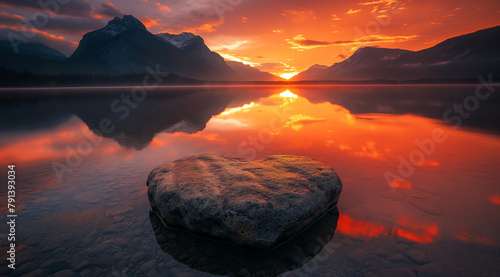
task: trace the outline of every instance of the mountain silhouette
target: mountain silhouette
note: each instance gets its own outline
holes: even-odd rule
[[[314,66],[291,79],[295,81],[314,80],[312,81],[327,80],[358,81],[363,80],[399,80],[440,79],[457,79],[476,78],[480,75],[487,76],[491,74],[499,76],[500,70],[500,25],[468,34],[448,39],[430,48],[414,52],[409,50],[368,47],[358,49],[350,58],[326,68],[320,69]]]
[[[153,34],[148,31],[141,21],[130,15],[125,15],[121,18],[116,17],[104,27],[84,35],[74,53],[68,58],[56,50],[42,44],[21,44],[19,53],[15,53],[9,41],[0,41],[0,67],[21,72],[30,72],[36,74],[92,74],[117,76],[127,74],[148,74],[147,67],[155,69],[159,66],[160,72],[165,75],[170,74],[203,81],[266,81],[279,79],[273,75],[265,73],[251,67],[237,66],[229,66],[220,55],[210,50],[201,37],[190,33],[183,33],[176,35],[167,33]]]

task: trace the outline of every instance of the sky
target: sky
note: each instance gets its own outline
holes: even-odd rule
[[[0,39],[6,39],[9,34],[16,34],[32,42],[43,43],[69,56],[76,48],[84,33],[104,27],[109,20],[128,14],[140,19],[152,34],[166,32],[176,34],[183,32],[191,32],[203,37],[208,47],[228,60],[238,61],[279,76],[290,77],[316,64],[331,65],[347,58],[359,48],[368,46],[406,49],[416,51],[430,47],[448,38],[495,26],[500,25],[500,0],[346,0],[342,1],[328,0],[139,0],[132,1],[104,0],[0,0]]]

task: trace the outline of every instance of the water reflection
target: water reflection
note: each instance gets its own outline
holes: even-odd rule
[[[243,249],[231,243],[218,240],[212,240],[195,236],[187,232],[166,227],[155,212],[150,211],[150,218],[152,227],[155,233],[157,242],[163,250],[176,260],[196,270],[218,275],[230,275],[239,274],[243,276],[275,276],[302,267],[317,255],[333,238],[339,216],[338,208],[333,208],[306,229],[286,242],[272,249],[256,251]]]
[[[100,91],[84,94],[80,91],[55,93],[51,91],[34,91],[30,94],[19,92],[8,93],[1,96],[3,107],[0,111],[0,130],[31,130],[53,128],[62,124],[73,116],[80,118],[90,130],[101,136],[113,139],[123,147],[140,150],[148,146],[156,134],[161,132],[168,133],[182,132],[192,134],[202,131],[211,117],[222,112],[231,102],[246,101],[250,99],[257,99],[264,94],[260,92],[247,95],[237,94],[233,91],[191,90],[183,90],[169,91],[165,94],[159,93],[151,95],[141,102],[134,102],[126,97],[128,91],[123,90]],[[103,126],[103,120],[109,121]]]
[[[157,165],[192,155],[213,152],[236,157],[257,159],[273,154],[305,155],[328,164],[343,178],[343,196],[338,205],[341,212],[334,238],[323,247],[323,251],[333,245],[340,246],[328,257],[317,255],[300,269],[286,268],[293,276],[341,276],[370,274],[383,275],[390,269],[405,268],[419,274],[430,269],[456,276],[479,275],[493,276],[498,266],[500,241],[500,221],[491,219],[500,218],[500,159],[498,96],[494,94],[463,122],[466,126],[483,128],[452,128],[442,121],[443,112],[475,91],[473,86],[334,86],[330,87],[290,87],[183,89],[156,89],[123,120],[109,106],[130,89],[92,89],[0,92],[0,164],[17,163],[19,188],[16,199],[19,209],[21,243],[28,243],[31,255],[20,256],[20,262],[35,261],[28,265],[40,267],[56,260],[67,260],[74,275],[96,270],[103,275],[111,275],[115,269],[123,275],[177,275],[184,271],[195,277],[205,272],[222,273],[229,264],[209,270],[208,258],[194,253],[202,262],[191,261],[183,254],[194,246],[181,248],[169,240],[166,249],[175,259],[159,250],[150,226],[154,220],[146,217],[149,203],[144,192],[146,175]],[[384,176],[387,171],[397,173],[402,159],[409,160],[411,153],[419,149],[414,140],[427,140],[436,128],[442,129],[448,138],[446,142],[436,145],[435,151],[414,165],[412,172],[404,179],[388,183]],[[100,141],[60,183],[51,166],[52,161],[65,162],[69,147],[75,150],[81,140]],[[109,117],[117,128],[102,138],[90,130],[98,127],[101,117]],[[84,228],[86,233],[95,232],[96,239],[84,247],[70,242],[81,240],[82,236],[72,230]],[[119,243],[120,247],[109,247],[103,258],[93,249],[110,242]],[[127,207],[124,216],[105,217],[106,213],[115,207]],[[88,261],[85,270],[69,261],[72,254]],[[65,235],[64,244],[53,252],[41,252]],[[73,225],[82,216],[100,219],[90,224]],[[308,267],[319,256],[313,273],[300,270]],[[6,201],[4,185],[0,190],[0,201]],[[415,250],[420,251],[426,259],[415,259]],[[44,240],[36,244],[30,242],[43,234]],[[55,219],[59,222],[56,235],[52,226]],[[46,268],[40,268],[44,274],[53,274]],[[5,178],[6,171],[1,170],[0,177]],[[66,212],[62,220],[56,214]]]

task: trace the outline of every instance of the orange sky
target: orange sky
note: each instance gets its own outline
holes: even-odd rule
[[[227,59],[241,61],[277,75],[302,71],[314,64],[331,65],[348,57],[360,46],[373,46],[419,50],[432,46],[445,39],[500,24],[500,1],[494,0],[469,1],[463,0],[434,1],[430,0],[358,0],[352,1],[312,0],[306,1],[288,0],[263,1],[259,0],[151,0],[124,1],[72,0],[56,14],[51,14],[47,25],[39,30],[38,39],[70,56],[84,33],[104,26],[110,19],[121,14],[131,14],[143,21],[152,33],[162,32],[177,33],[188,31],[202,36],[209,47]],[[21,19],[30,20],[39,7],[29,5],[27,1],[0,0],[0,35],[4,30],[20,29]],[[65,38],[66,42],[61,42],[61,37]]]

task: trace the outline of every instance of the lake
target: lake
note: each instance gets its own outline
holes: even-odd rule
[[[500,105],[499,87],[479,87],[472,85],[320,85],[314,86],[217,86],[212,87],[102,88],[20,89],[0,91],[0,175],[6,184],[10,164],[15,164],[16,270],[7,268],[9,227],[4,223],[0,231],[2,238],[0,275],[109,276],[209,276],[226,274],[230,276],[470,276],[497,276],[500,272]],[[200,153],[216,153],[253,160],[276,154],[288,154],[308,156],[332,166],[344,183],[337,209],[313,231],[305,230],[304,236],[323,234],[323,243],[316,251],[297,241],[260,265],[225,250],[225,243],[192,236],[180,230],[168,230],[150,213],[146,182],[149,172],[157,165]],[[7,215],[7,184],[0,187],[1,212]]]

